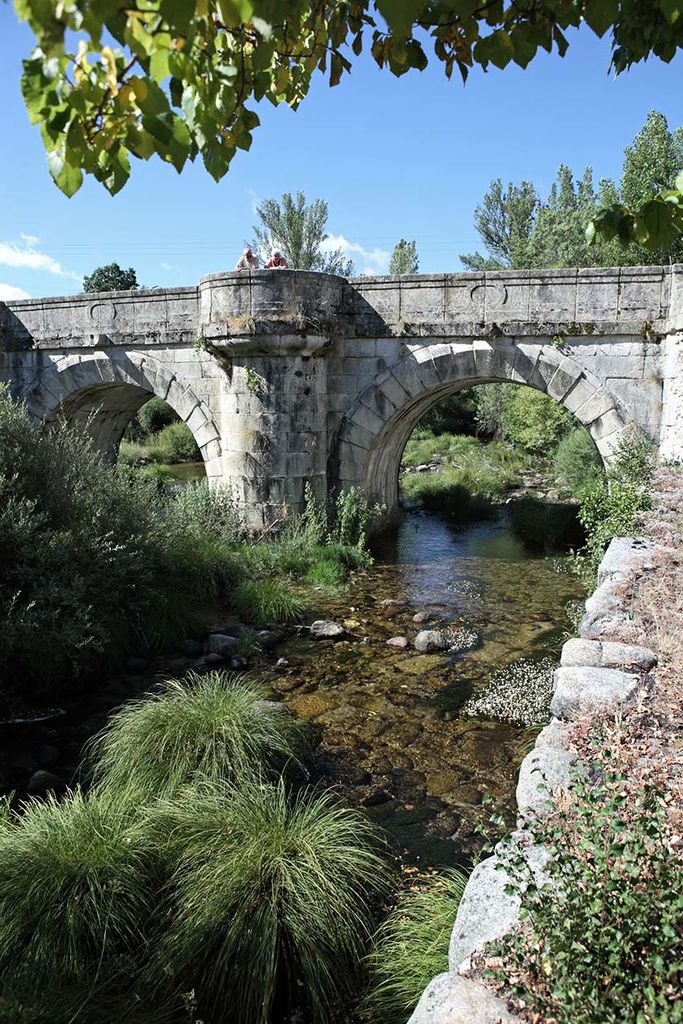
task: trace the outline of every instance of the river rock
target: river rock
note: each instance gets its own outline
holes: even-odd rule
[[[638,686],[638,676],[614,669],[589,667],[561,667],[554,672],[554,693],[551,703],[551,713],[556,717],[571,721],[595,712],[610,712],[615,710],[628,699]]]
[[[213,633],[208,636],[206,643],[207,659],[210,654],[218,655],[222,658],[229,658],[237,647],[239,642],[236,636],[226,633]]]
[[[407,1024],[519,1024],[519,1019],[508,1011],[506,1004],[480,982],[476,980],[443,973],[433,979],[423,993],[418,1004]]]
[[[380,608],[383,616],[388,618],[394,616],[403,610],[406,606],[406,602],[402,600],[392,599],[385,599],[380,602]]]
[[[315,639],[339,639],[345,635],[345,630],[341,625],[331,620],[315,620],[310,627],[310,635]]]
[[[444,632],[440,630],[422,630],[417,635],[414,642],[415,648],[422,653],[431,653],[446,650],[449,645],[448,640]]]
[[[648,671],[657,663],[657,655],[650,649],[634,645],[614,642],[574,638],[569,640],[563,645],[561,657],[561,667],[592,667],[629,668]]]
[[[520,767],[516,792],[519,824],[530,822],[548,817],[553,808],[555,794],[570,787],[572,776],[572,770],[577,761],[576,753],[551,746],[543,746],[534,749],[524,758]]]
[[[264,652],[273,648],[284,639],[285,633],[279,630],[273,630],[263,629],[257,631],[254,635],[254,639]]]
[[[593,593],[587,600],[585,604],[585,613],[580,623],[579,630],[581,638],[588,639],[598,639],[615,631],[627,621],[627,614],[622,601],[614,592],[615,582],[614,577],[608,577]]]
[[[179,650],[188,657],[197,658],[203,654],[204,646],[201,642],[191,638],[184,638],[179,645]]]
[[[65,785],[64,780],[59,776],[51,772],[43,770],[37,770],[30,778],[27,787],[27,793],[32,796],[42,796],[51,791],[58,792],[64,789]]]
[[[238,671],[245,670],[248,666],[248,661],[244,656],[240,655],[233,655],[230,660],[230,665],[231,669]]]
[[[404,649],[408,647],[409,643],[408,639],[404,636],[397,636],[391,638],[386,641],[386,644],[395,648]]]
[[[224,664],[225,660],[224,655],[214,652],[208,652],[204,658],[204,665],[212,669],[220,666]]]
[[[518,922],[521,903],[520,893],[526,886],[524,874],[520,874],[518,868],[510,869],[509,865],[521,856],[537,886],[541,886],[549,882],[546,870],[549,856],[545,849],[535,844],[531,833],[519,829],[511,835],[507,841],[497,844],[493,856],[479,862],[473,870],[459,905],[449,947],[449,969],[456,974],[476,950],[480,950],[486,943],[501,937],[511,931]]]
[[[418,624],[422,624],[428,622],[432,618],[432,614],[425,610],[417,612],[413,615],[412,619],[413,623]]]

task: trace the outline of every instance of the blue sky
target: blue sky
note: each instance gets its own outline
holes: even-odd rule
[[[464,87],[456,76],[449,83],[438,66],[396,80],[364,54],[338,88],[330,90],[321,75],[297,112],[264,104],[251,151],[238,154],[225,180],[214,184],[198,162],[180,174],[158,161],[134,162],[132,179],[118,196],[111,198],[98,183],[88,180],[73,199],[63,197],[49,179],[38,131],[29,125],[19,90],[21,59],[30,51],[31,37],[8,4],[0,4],[0,78],[2,146],[0,150],[0,298],[77,293],[82,276],[100,264],[114,261],[136,268],[140,282],[149,286],[192,285],[204,274],[232,268],[254,223],[253,202],[290,190],[326,198],[330,211],[328,229],[354,259],[357,273],[385,273],[391,248],[401,236],[416,239],[422,272],[459,270],[459,254],[479,247],[471,215],[491,179],[532,179],[542,191],[549,188],[559,162],[566,162],[578,173],[589,163],[598,177],[619,175],[624,150],[652,107],[663,111],[673,128],[683,121],[679,106],[683,64],[680,56],[669,66],[652,60],[615,79],[608,71],[609,46],[586,30],[573,34],[567,57],[541,55],[525,70],[474,72]]]

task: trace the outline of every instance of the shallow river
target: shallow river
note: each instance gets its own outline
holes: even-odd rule
[[[342,597],[321,599],[317,611],[344,623],[353,636],[340,642],[317,642],[303,636],[279,648],[290,667],[264,673],[296,714],[315,724],[321,743],[319,762],[325,776],[395,835],[407,858],[421,865],[467,864],[482,844],[481,829],[492,831],[488,820],[494,811],[513,821],[516,772],[538,729],[464,714],[462,705],[486,691],[492,677],[523,659],[522,665],[545,659],[545,671],[512,669],[517,681],[515,703],[522,704],[535,677],[551,678],[548,658],[557,659],[568,621],[566,604],[581,597],[581,587],[556,559],[528,551],[503,521],[457,527],[430,513],[411,512],[376,552],[376,563],[368,574],[356,574]],[[411,643],[419,630],[446,625],[469,636],[475,647],[458,653],[418,654]],[[391,618],[385,616],[380,602],[388,597],[406,602],[405,608]],[[386,645],[386,639],[401,635],[409,637],[412,647],[401,651]],[[415,624],[413,615],[429,611],[430,623]]]

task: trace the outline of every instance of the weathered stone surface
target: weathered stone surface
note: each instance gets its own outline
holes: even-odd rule
[[[219,273],[203,278],[198,287],[159,289],[0,303],[0,343],[7,356],[0,373],[38,421],[64,418],[88,428],[98,449],[112,457],[126,424],[153,394],[169,402],[195,435],[210,483],[228,483],[242,505],[250,527],[269,528],[287,513],[302,510],[307,483],[320,498],[336,487],[360,486],[393,508],[397,502],[397,473],[407,435],[435,399],[449,389],[484,379],[511,380],[542,389],[561,402],[587,426],[604,458],[608,458],[629,421],[658,438],[667,457],[683,457],[683,350],[677,332],[683,320],[683,270],[678,266],[598,270],[516,271],[355,279],[302,271]],[[556,335],[565,339],[560,353],[551,341]]]
[[[551,713],[557,717],[567,720],[574,720],[593,713],[614,711],[626,701],[636,689],[638,684],[638,676],[609,668],[579,667],[562,667],[556,670],[554,677],[554,692],[551,704]]]
[[[315,639],[321,640],[324,639],[341,639],[345,634],[344,627],[337,623],[331,620],[315,620],[310,627],[310,635]]]
[[[438,630],[422,630],[417,635],[414,642],[415,648],[422,653],[432,653],[448,649],[449,645],[448,639],[444,631]]]
[[[657,656],[652,650],[635,645],[604,641],[575,638],[569,640],[562,646],[561,665],[565,667],[594,667],[627,668],[649,671],[657,662]]]
[[[579,627],[580,636],[585,639],[597,639],[616,630],[628,619],[621,600],[614,592],[615,582],[615,577],[611,576],[606,579],[593,593],[586,602],[586,610]]]
[[[381,613],[385,617],[393,617],[406,608],[406,602],[402,600],[392,599],[385,599],[380,602]]]
[[[425,991],[407,1024],[516,1024],[520,1019],[508,1011],[506,1004],[480,982],[448,973],[444,973],[434,978]]]
[[[239,643],[238,637],[224,633],[212,633],[207,637],[206,646],[206,650],[207,654],[214,654],[224,658],[229,658],[236,649]]]
[[[650,554],[653,544],[648,538],[627,538],[617,537],[611,541],[600,563],[598,570],[598,585],[615,576],[622,575],[632,567],[647,565],[651,560]]]
[[[386,645],[400,649],[404,649],[409,646],[409,642],[407,638],[403,636],[397,636],[389,639],[386,641]]]
[[[500,937],[510,931],[517,924],[521,902],[519,895],[510,895],[505,890],[512,880],[499,858],[494,855],[478,863],[471,874],[457,912],[449,947],[449,969],[455,973],[463,962],[468,959],[475,950],[480,949],[488,942]]]
[[[554,796],[560,791],[568,788],[571,782],[572,772],[577,760],[575,753],[552,746],[541,746],[533,750],[524,758],[520,767],[516,792],[516,797],[519,819],[527,824],[547,816],[552,809]]]
[[[428,622],[432,618],[432,614],[428,611],[420,611],[414,614],[412,618],[413,623],[418,624],[422,624]]]

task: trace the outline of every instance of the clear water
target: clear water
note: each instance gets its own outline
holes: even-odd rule
[[[508,825],[514,820],[514,793],[517,769],[538,730],[490,719],[472,718],[462,712],[464,702],[485,690],[493,673],[522,659],[556,658],[569,623],[566,606],[583,595],[578,582],[562,568],[562,561],[527,550],[503,520],[456,527],[436,515],[411,511],[392,535],[384,538],[376,553],[376,563],[369,572],[354,576],[343,596],[314,598],[316,613],[343,622],[353,636],[338,643],[296,639],[278,651],[291,663],[279,676],[269,669],[265,675],[295,713],[313,724],[320,738],[319,764],[328,781],[338,786],[351,801],[362,805],[395,836],[406,858],[423,866],[468,863],[482,845],[482,831],[492,831],[488,821],[494,812],[503,815]],[[462,653],[419,654],[413,647],[400,651],[385,644],[388,638],[404,634],[412,641],[419,630],[446,624],[477,631],[478,646]],[[404,610],[390,618],[384,617],[380,602],[388,597],[407,602]],[[425,610],[432,615],[429,624],[414,624],[412,615]]]

